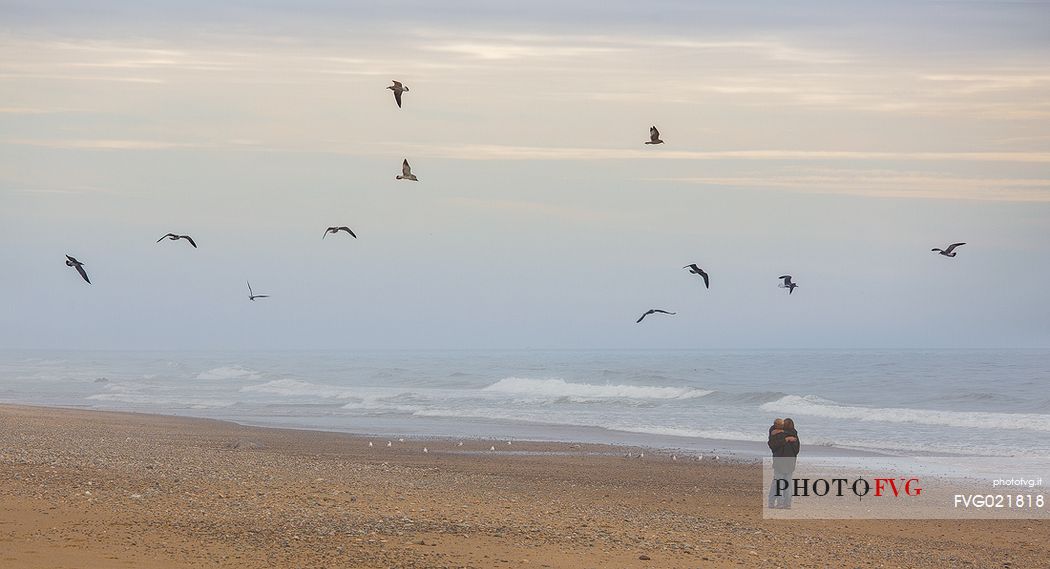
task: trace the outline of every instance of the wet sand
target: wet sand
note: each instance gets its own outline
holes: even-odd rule
[[[493,441],[410,440],[387,447],[387,439],[323,432],[247,427],[225,422],[150,415],[0,405],[0,568],[205,567],[564,567],[568,568],[643,567],[968,567],[1047,568],[1050,557],[1050,524],[1038,521],[790,521],[762,520],[760,466],[752,463],[673,461],[666,455],[647,452],[644,458],[623,458],[630,449],[609,446]]]

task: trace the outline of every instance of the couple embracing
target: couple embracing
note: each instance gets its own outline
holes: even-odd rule
[[[789,509],[791,505],[791,481],[800,449],[800,444],[793,420],[789,418],[783,419],[777,418],[769,429],[768,445],[773,454],[773,479],[770,486],[768,498],[768,507],[772,509]],[[780,488],[787,488],[778,492],[778,480],[786,480],[788,484],[782,484]]]

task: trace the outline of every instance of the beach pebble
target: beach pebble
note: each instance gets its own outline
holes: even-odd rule
[[[643,554],[644,555],[640,555],[638,559],[640,560],[647,561],[652,559],[648,556]]]
[[[236,449],[246,449],[253,450],[266,448],[264,447],[266,446],[259,442],[245,439],[239,439],[227,444],[225,448]]]

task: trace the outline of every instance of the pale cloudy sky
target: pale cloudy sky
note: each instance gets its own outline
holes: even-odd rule
[[[1050,32],[1050,4],[1043,2],[341,2],[0,2],[0,267],[0,347],[87,348],[488,348],[665,347],[669,348],[1050,347]],[[680,267],[695,261],[712,273],[712,290],[705,291]],[[94,284],[87,286],[62,262],[67,252],[85,262]],[[651,306],[679,311],[679,316],[635,325],[637,315]],[[411,88],[400,111],[385,88],[395,77]],[[325,226],[347,224],[359,239],[320,239]],[[193,234],[201,248],[154,240],[169,231]],[[410,159],[421,183],[394,181],[402,157]],[[929,248],[967,240],[957,259],[939,258]],[[775,285],[780,274],[793,273],[801,287],[790,297]],[[649,124],[659,125],[666,145],[645,147]],[[244,280],[274,298],[249,303]]]

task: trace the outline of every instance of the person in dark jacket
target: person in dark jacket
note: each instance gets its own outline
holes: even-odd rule
[[[791,505],[791,480],[796,464],[796,458],[800,450],[800,442],[792,418],[787,418],[779,423],[775,422],[769,432],[769,438],[767,443],[773,455],[773,479],[770,487],[768,499],[768,507],[788,509]],[[778,496],[777,480],[788,480],[788,489],[780,491]]]

